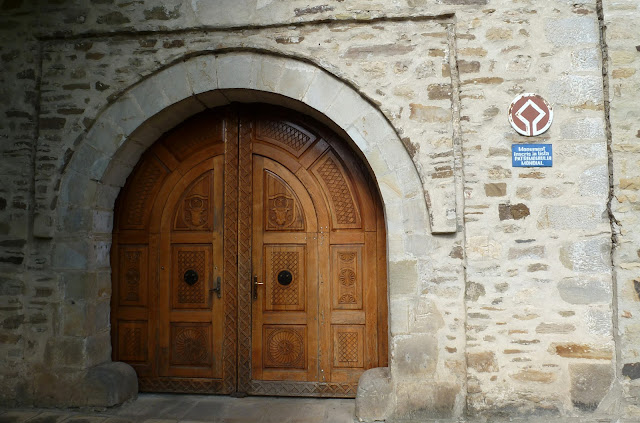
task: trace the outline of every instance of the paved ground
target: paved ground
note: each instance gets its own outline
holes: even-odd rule
[[[233,398],[226,396],[154,394],[140,394],[136,400],[117,407],[106,409],[0,409],[0,423],[62,423],[229,423],[354,423],[355,400],[343,399],[329,399],[257,397]],[[487,418],[477,420],[457,419],[413,420],[422,423],[640,423],[640,419],[623,419],[613,416],[595,415],[579,417],[548,416],[532,417],[516,417],[499,419]]]
[[[322,399],[257,397],[235,398],[224,396],[153,394],[140,394],[137,400],[118,407],[100,410],[82,409],[67,409],[63,410],[47,409],[24,409],[0,410],[0,423],[56,423],[60,422],[71,423],[191,423],[203,422],[226,423],[246,423],[250,422],[267,423],[354,423],[355,400],[345,399]]]

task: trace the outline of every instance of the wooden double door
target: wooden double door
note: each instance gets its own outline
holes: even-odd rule
[[[113,359],[131,364],[138,373],[140,391],[355,397],[358,378],[365,369],[387,365],[387,309],[385,231],[381,205],[375,187],[361,162],[337,135],[305,116],[268,105],[234,106],[203,112],[163,136],[143,155],[117,199],[112,252],[112,333]]]

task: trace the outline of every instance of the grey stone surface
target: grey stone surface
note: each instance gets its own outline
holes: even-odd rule
[[[598,42],[599,35],[597,18],[585,16],[583,17],[575,17],[549,20],[546,25],[545,30],[548,40],[557,46],[570,46],[578,44],[593,44]]]
[[[585,277],[579,278],[566,278],[558,282],[558,290],[561,298],[565,301],[572,304],[587,304],[606,303],[610,301],[611,295],[611,289],[610,282],[604,279]]]
[[[435,372],[439,354],[437,340],[433,334],[416,334],[411,335],[395,337],[392,358],[392,365],[393,377],[401,380],[404,378],[430,378]]]
[[[358,392],[355,404],[355,414],[357,419],[363,422],[384,421],[389,417],[393,409],[393,387],[390,376],[389,368],[375,368],[365,371],[360,378],[358,384]]]
[[[605,364],[570,364],[571,386],[571,398],[575,407],[587,411],[592,411],[596,409],[609,390],[613,377],[611,365]]]
[[[83,382],[79,387],[85,394],[84,405],[89,406],[111,406],[123,403],[136,397],[138,393],[138,389],[137,376],[132,367],[125,363],[119,362],[110,362],[89,369]]]
[[[610,251],[611,247],[609,238],[594,238],[572,243],[567,243],[560,248],[560,260],[565,267],[578,272],[593,273],[605,273],[610,271],[611,267],[611,262]]]

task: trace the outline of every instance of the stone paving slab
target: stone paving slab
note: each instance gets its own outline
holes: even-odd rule
[[[247,423],[251,422],[262,423],[354,423],[355,401],[342,399],[292,398],[257,397],[235,398],[224,396],[156,394],[140,394],[137,399],[117,407],[106,409],[74,409],[58,410],[36,409],[0,409],[0,423],[183,423]]]
[[[287,398],[281,397],[257,397],[235,398],[226,396],[202,395],[140,394],[137,399],[117,407],[105,409],[0,409],[0,423],[194,423],[341,423],[354,423],[355,401],[350,399]],[[640,419],[623,419],[613,416],[593,416],[573,417],[558,416],[467,419],[438,419],[420,420],[421,423],[640,423]],[[386,423],[409,423],[409,420],[393,420]]]

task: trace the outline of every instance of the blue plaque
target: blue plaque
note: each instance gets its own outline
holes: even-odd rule
[[[552,144],[512,144],[512,167],[552,167]]]

